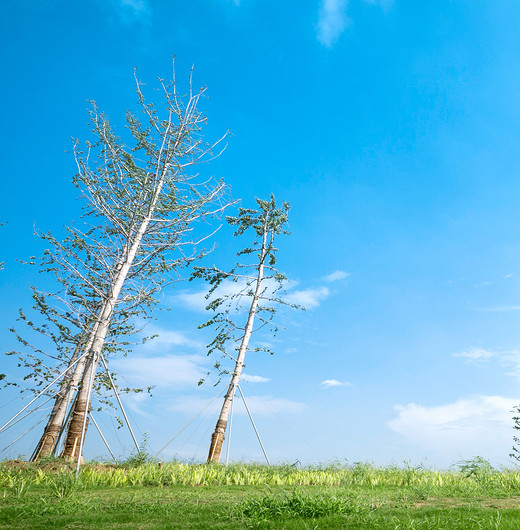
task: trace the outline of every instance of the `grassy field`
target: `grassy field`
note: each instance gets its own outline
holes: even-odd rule
[[[457,471],[437,471],[404,466],[380,468],[365,464],[304,468],[281,466],[234,465],[230,467],[175,463],[112,466],[95,464],[84,465],[78,478],[72,469],[56,461],[37,466],[15,461],[0,463],[0,528],[48,529],[63,528],[219,528],[232,529],[255,528],[299,529],[351,528],[372,529],[520,529],[520,471],[496,471],[483,461],[477,459],[463,463]]]

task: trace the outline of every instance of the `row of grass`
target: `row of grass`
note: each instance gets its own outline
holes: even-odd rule
[[[252,486],[264,485],[275,486],[410,486],[425,487],[442,490],[459,491],[464,495],[482,492],[501,492],[508,495],[520,493],[520,470],[495,470],[484,460],[477,458],[460,464],[456,470],[441,471],[409,466],[378,467],[370,464],[362,463],[351,465],[334,465],[297,468],[289,465],[271,466],[248,464],[237,464],[226,467],[218,465],[190,464],[177,462],[114,466],[95,463],[83,465],[77,478],[84,487],[169,486],[177,485],[192,486],[225,486],[229,485]],[[52,485],[58,480],[66,481],[75,476],[70,466],[59,460],[42,465],[6,462],[0,463],[0,487],[11,487],[22,480],[25,484]]]
[[[495,470],[486,461],[477,458],[461,464],[451,471],[439,471],[409,466],[379,467],[367,464],[317,466],[299,468],[288,466],[233,465],[229,467],[179,463],[129,463],[119,466],[90,463],[83,466],[77,477],[72,465],[59,460],[31,464],[23,462],[0,462],[0,528],[222,528],[231,529],[254,528],[316,529],[329,528],[404,529],[520,528],[520,470]]]

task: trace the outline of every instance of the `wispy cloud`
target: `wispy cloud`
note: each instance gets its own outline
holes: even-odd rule
[[[173,301],[179,302],[190,309],[200,312],[204,312],[209,303],[217,298],[224,298],[228,296],[236,295],[246,288],[246,281],[240,281],[234,282],[230,280],[224,280],[216,290],[212,294],[209,298],[206,298],[210,289],[205,286],[193,291],[185,291],[174,296]],[[242,297],[247,300],[248,296]]]
[[[328,48],[332,48],[350,22],[347,12],[349,0],[321,0],[319,15],[317,26],[317,37],[319,42]],[[384,11],[389,10],[394,5],[394,0],[362,0],[366,3],[378,6]]]
[[[133,412],[149,418],[153,417],[150,413],[145,410],[145,402],[151,397],[146,393],[129,393],[124,397],[124,401],[128,408]]]
[[[320,287],[312,289],[295,290],[288,293],[284,298],[288,303],[300,305],[308,309],[312,309],[320,305],[320,302],[329,297],[331,293],[328,287]]]
[[[104,5],[109,5],[116,14],[119,20],[124,24],[145,23],[149,23],[152,12],[150,4],[148,0],[110,0]]]
[[[321,382],[320,385],[325,388],[340,387],[347,387],[352,386],[352,383],[345,381],[344,382],[334,379],[328,379]]]
[[[425,406],[413,403],[395,406],[398,416],[387,423],[390,428],[421,448],[426,449],[433,449],[437,452],[444,452],[452,456],[459,454],[469,456],[477,454],[485,456],[487,449],[496,447],[497,440],[505,440],[510,446],[511,426],[511,410],[517,404],[518,399],[499,396],[478,396],[443,405]]]
[[[164,356],[144,357],[130,357],[123,359],[115,359],[110,363],[116,372],[132,385],[153,385],[160,387],[194,386],[207,372],[206,367],[209,361],[206,356],[198,355],[168,355]]]
[[[505,373],[516,378],[520,381],[520,350],[512,350],[514,351],[507,352],[501,355],[500,363],[511,371]]]
[[[475,308],[473,309],[477,311],[494,312],[503,312],[516,311],[520,311],[520,306],[516,305],[514,306],[503,306],[487,307],[481,307]]]
[[[270,381],[270,379],[262,376],[255,375],[251,375],[243,373],[241,377],[242,380],[246,382],[253,383],[262,383]]]
[[[323,277],[322,280],[323,281],[327,283],[330,283],[346,279],[347,278],[352,274],[349,273],[341,270],[337,270],[332,273]]]
[[[240,293],[246,286],[246,281],[241,281],[235,282],[225,279],[209,298],[206,298],[208,290],[205,286],[197,290],[181,292],[173,297],[172,302],[179,303],[188,308],[195,311],[203,312],[207,306],[212,300]],[[286,294],[280,291],[276,292],[275,296],[280,298],[290,304],[300,305],[308,309],[312,309],[320,305],[320,302],[332,295],[330,290],[327,286],[305,289],[296,289],[300,282],[294,281],[289,281],[285,286]],[[250,297],[246,295],[240,297],[241,306],[247,304]],[[276,286],[273,281],[271,289],[267,283],[267,292],[274,292]]]
[[[144,348],[148,350],[157,350],[166,351],[170,350],[174,347],[179,346],[187,347],[193,349],[199,350],[204,349],[205,346],[203,342],[191,339],[187,336],[179,331],[163,328],[153,325],[147,325],[144,331],[145,331],[147,335],[157,335],[155,338],[145,343]]]
[[[520,350],[507,350],[503,351],[497,350],[488,350],[480,348],[473,348],[467,351],[453,354],[454,357],[464,358],[468,363],[481,364],[491,362],[493,362],[506,369],[506,375],[512,376],[516,378],[520,381]]]
[[[333,46],[341,34],[344,30],[348,23],[347,10],[347,0],[322,0],[317,27],[317,37],[320,43],[329,48]]]
[[[260,416],[270,416],[280,414],[299,414],[303,412],[306,407],[303,403],[270,396],[262,396],[252,395],[246,397],[247,404],[252,414]],[[198,396],[180,396],[168,409],[191,414],[203,409],[209,402],[203,398]],[[235,399],[234,414],[245,415],[247,412],[243,404],[243,400],[237,394]],[[217,400],[212,406],[208,408],[209,413],[218,413],[222,404],[221,400]]]
[[[488,350],[481,348],[470,348],[472,349],[462,352],[454,353],[453,356],[454,357],[464,358],[470,361],[486,361],[494,357],[496,357],[497,353],[493,351]]]

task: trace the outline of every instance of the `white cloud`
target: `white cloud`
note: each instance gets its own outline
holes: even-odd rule
[[[145,401],[151,398],[148,393],[129,393],[122,398],[126,406],[133,412],[141,415],[147,417],[152,417],[151,414],[144,410]]]
[[[144,330],[146,335],[158,335],[155,338],[145,343],[144,347],[149,350],[159,350],[164,351],[174,346],[183,346],[199,350],[205,347],[204,343],[191,339],[182,333],[177,331],[163,328],[153,325],[148,325]]]
[[[176,387],[180,385],[186,386],[195,385],[206,373],[205,366],[208,362],[207,356],[191,355],[165,355],[167,356],[143,357],[129,357],[122,359],[114,359],[111,364],[115,371],[132,385],[155,385],[159,387]]]
[[[509,369],[513,370],[506,373],[509,375],[515,377],[520,380],[520,350],[512,350],[512,351],[500,353],[499,361],[501,365]]]
[[[337,270],[332,273],[323,277],[322,281],[329,283],[330,283],[348,278],[351,274],[341,270]]]
[[[110,0],[110,2],[104,5],[110,5],[117,15],[121,22],[125,24],[140,23],[147,23],[150,21],[151,13],[151,8],[148,0]]]
[[[334,379],[329,379],[321,382],[320,385],[326,388],[338,387],[343,386],[352,386],[352,385],[349,381],[342,382],[338,380]]]
[[[283,298],[288,302],[292,304],[302,305],[307,309],[311,309],[320,305],[320,302],[330,296],[330,290],[326,287],[320,287],[320,288],[300,290],[291,291]]]
[[[439,453],[453,456],[458,454],[468,456],[480,455],[487,458],[492,454],[502,458],[509,453],[512,442],[512,409],[518,403],[518,399],[498,396],[478,396],[443,405],[429,406],[418,405],[414,403],[394,406],[399,415],[388,422],[389,428],[401,435],[420,449],[429,449]]]
[[[513,275],[512,273],[511,273],[509,273],[503,276],[504,279],[508,279],[514,276]]]
[[[346,12],[347,8],[347,0],[322,0],[317,28],[317,37],[320,43],[330,48],[337,40],[347,25],[348,19]]]
[[[204,312],[209,303],[217,298],[222,298],[228,296],[236,295],[247,287],[247,282],[244,280],[234,282],[230,280],[224,280],[216,290],[212,294],[209,298],[206,298],[209,289],[205,286],[195,291],[185,291],[180,293],[173,297],[173,300],[178,302],[191,309],[200,312]],[[244,298],[246,301],[249,297],[245,296]]]
[[[516,311],[520,311],[520,306],[497,306],[493,307],[489,307],[485,308],[485,307],[476,308],[474,309],[478,311],[495,312],[501,312]]]
[[[299,414],[303,412],[306,407],[303,403],[292,401],[282,398],[277,398],[270,396],[250,396],[246,395],[247,404],[253,416],[270,416],[280,414]],[[168,409],[183,412],[189,414],[194,414],[207,406],[209,400],[200,397],[182,396],[175,401]],[[237,391],[234,402],[234,414],[243,415],[248,414]],[[208,409],[210,413],[218,414],[222,405],[222,399],[220,398]]]
[[[351,20],[347,17],[348,0],[322,0],[319,12],[319,17],[317,25],[317,37],[319,42],[328,48],[332,48]],[[394,0],[364,0],[365,3],[376,5],[386,11],[390,9],[394,4]]]
[[[146,12],[150,9],[146,0],[119,0],[120,5],[123,7],[128,8],[138,13]]]
[[[238,294],[247,287],[246,281],[242,281],[234,282],[230,280],[224,280],[209,298],[205,298],[209,290],[205,287],[201,288],[195,291],[185,291],[175,295],[172,299],[173,303],[179,303],[195,311],[204,312],[208,304],[215,299]],[[286,294],[280,291],[276,292],[275,296],[280,298],[290,304],[301,305],[308,309],[319,306],[321,301],[329,297],[331,293],[328,287],[322,287],[307,289],[296,289],[300,282],[295,281],[290,281],[285,284]],[[235,298],[235,301],[241,304],[247,309],[247,305],[250,301],[250,297],[246,295],[240,298]],[[273,293],[277,286],[274,281],[267,284],[266,294]]]
[[[173,297],[173,302],[179,302],[190,309],[203,313],[209,302],[205,297],[207,293],[207,289],[203,288],[196,291],[183,291]]]
[[[486,363],[492,361],[509,370],[506,374],[507,375],[515,377],[520,381],[520,350],[497,351],[487,350],[480,348],[473,348],[465,352],[452,354],[455,357],[465,358],[469,363]]]
[[[246,373],[242,374],[241,379],[246,382],[253,383],[261,383],[270,381],[270,379],[262,376],[245,374]]]
[[[457,357],[464,358],[470,361],[486,361],[497,356],[496,352],[480,348],[471,348],[470,350],[463,352],[453,354],[453,357]]]

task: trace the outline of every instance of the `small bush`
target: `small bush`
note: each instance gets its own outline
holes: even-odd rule
[[[239,515],[247,518],[259,520],[268,520],[272,518],[314,518],[355,513],[364,510],[361,504],[347,496],[325,495],[314,495],[304,494],[295,489],[291,494],[284,493],[276,495],[272,494],[257,498],[250,499],[238,505],[237,510]]]
[[[468,460],[463,460],[457,463],[456,465],[462,474],[468,478],[471,477],[478,479],[479,478],[487,477],[492,474],[496,473],[496,470],[491,466],[490,462],[479,456],[473,458]]]
[[[54,496],[60,499],[65,499],[71,497],[81,484],[80,485],[80,481],[73,472],[66,472],[60,471],[53,479],[50,484],[51,490]]]

